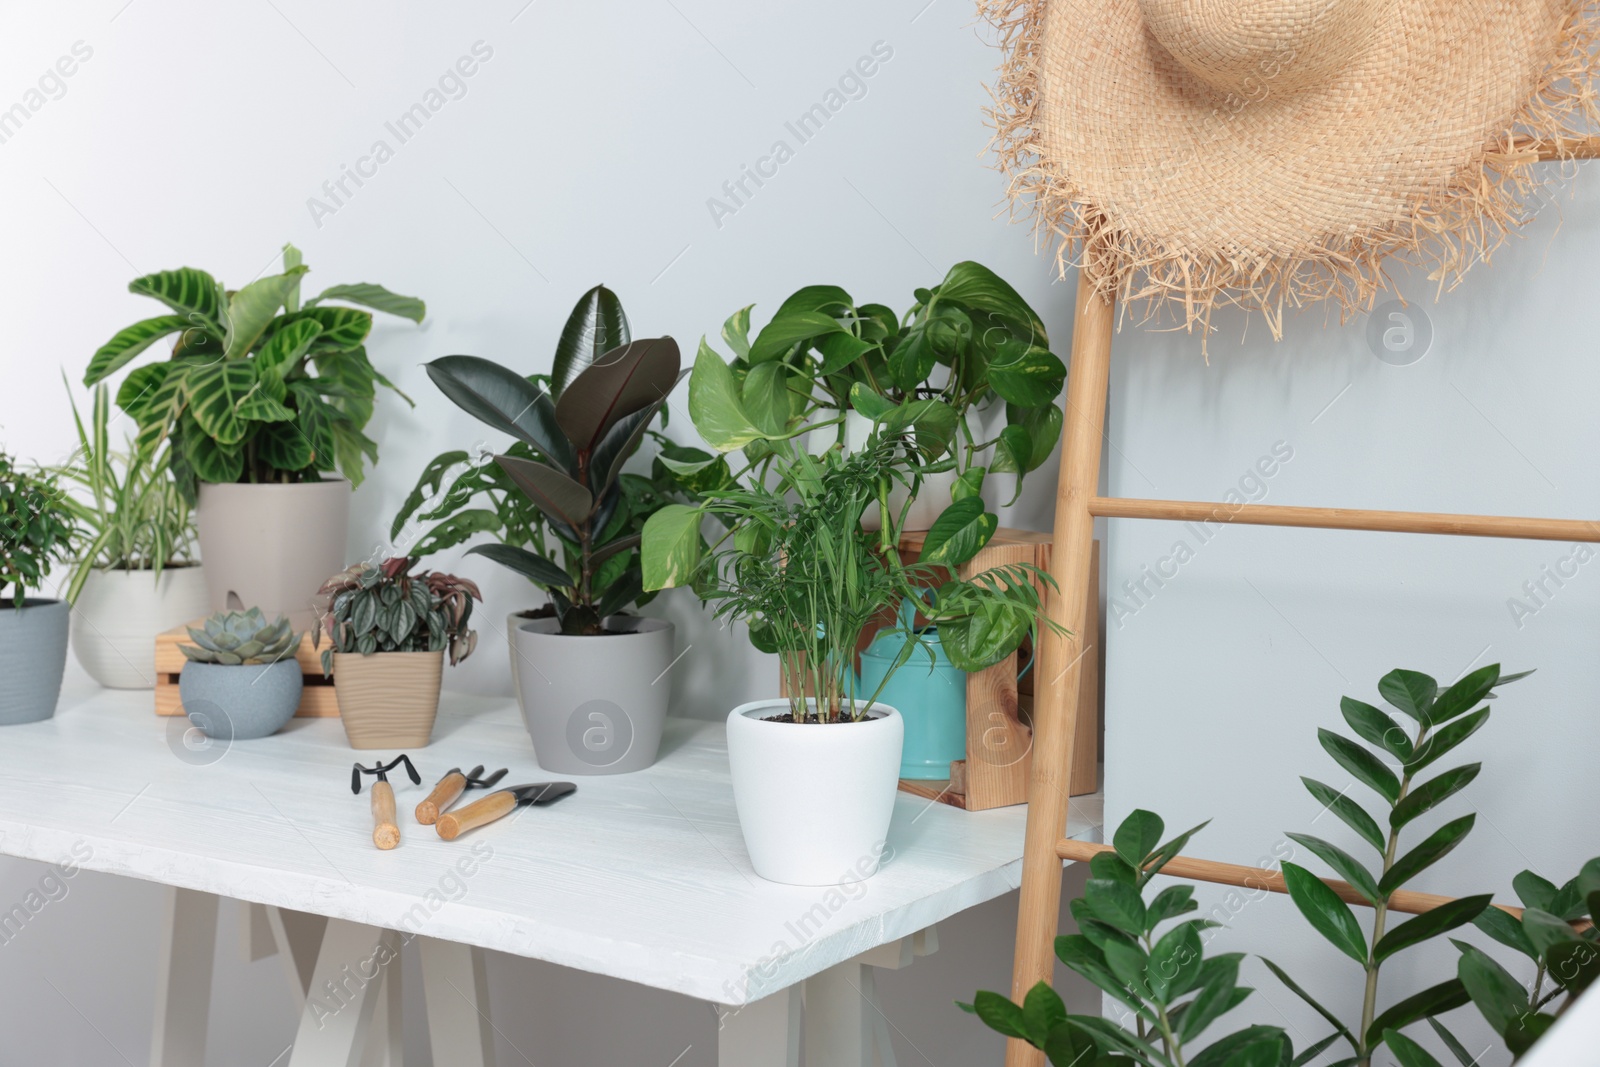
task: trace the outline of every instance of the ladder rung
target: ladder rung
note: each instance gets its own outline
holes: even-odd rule
[[[1236,505],[1204,502],[1102,497],[1097,495],[1088,501],[1091,514],[1104,517],[1376,531],[1582,542],[1600,542],[1600,521],[1534,518],[1249,504]]]

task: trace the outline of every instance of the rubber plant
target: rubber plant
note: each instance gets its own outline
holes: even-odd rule
[[[421,322],[426,312],[424,302],[369,283],[333,286],[301,303],[300,284],[307,271],[295,246],[284,245],[283,270],[231,291],[203,270],[185,267],[144,276],[130,283],[130,291],[165,303],[170,313],[138,322],[120,331],[93,355],[83,380],[90,387],[116,373],[164,337],[175,337],[169,357],[129,372],[116,394],[117,404],[138,424],[137,447],[146,455],[171,442],[171,470],[185,499],[193,503],[199,482],[310,482],[335,471],[359,485],[366,461],[377,462],[376,444],[363,432],[373,413],[376,386],[385,386],[409,401],[369,360],[365,346],[374,319],[366,308]]]
[[[0,592],[10,588],[10,598],[15,609],[23,609],[29,590],[41,589],[52,565],[70,559],[72,544],[79,531],[54,476],[48,473],[32,474],[18,468],[11,456],[0,450]]]
[[[511,435],[519,445],[493,457],[500,474],[529,501],[563,550],[566,564],[556,563],[544,548],[514,543],[479,544],[471,549],[529,578],[548,593],[565,636],[604,635],[604,619],[638,600],[644,592],[637,552],[641,539],[639,525],[659,503],[622,473],[680,378],[678,345],[671,337],[634,340],[601,351],[601,346],[627,332],[619,305],[592,290],[569,320],[548,387],[490,360],[468,355],[448,355],[425,365],[430,378],[449,399],[491,428]]]
[[[923,403],[919,422],[942,447],[907,453],[917,475],[954,468],[971,492],[978,492],[987,473],[1014,473],[1019,493],[1023,475],[1041,465],[1052,454],[1061,434],[1063,415],[1057,400],[1065,380],[1066,366],[1051,350],[1043,321],[1011,285],[980,263],[958,262],[935,287],[915,290],[913,305],[901,315],[882,303],[859,302],[838,285],[809,285],[791,294],[753,338],[750,333],[752,304],[730,316],[721,333],[733,356],[731,366],[739,401],[763,433],[779,434],[810,419],[853,410],[876,422],[911,402]],[[1004,425],[992,439],[976,440],[967,413],[1004,404]],[[983,467],[976,460],[992,447],[992,459]]]

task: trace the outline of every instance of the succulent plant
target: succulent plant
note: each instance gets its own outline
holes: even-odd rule
[[[321,652],[324,673],[331,673],[333,652],[372,654],[380,652],[448,651],[452,667],[469,656],[476,645],[476,633],[467,628],[474,599],[483,600],[477,585],[469,580],[437,572],[409,573],[415,559],[394,556],[380,564],[358,563],[330,578],[319,591],[318,609],[322,624],[313,634],[313,645],[318,648],[325,633],[332,647]]]
[[[281,615],[269,624],[260,609],[254,607],[242,612],[218,612],[207,618],[201,628],[189,627],[188,632],[195,645],[179,645],[181,650],[189,661],[233,666],[274,663],[286,656],[292,657],[302,635],[294,632],[288,619]]]

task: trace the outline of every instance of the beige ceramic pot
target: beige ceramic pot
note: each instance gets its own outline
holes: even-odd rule
[[[345,568],[351,485],[344,478],[294,484],[201,484],[196,519],[212,611],[258,608],[270,619],[281,613],[288,616],[298,632],[316,625],[313,602],[322,582]]]
[[[342,724],[353,749],[398,749],[424,747],[429,743],[440,696],[444,658],[443,650],[436,652],[383,652],[365,656],[355,653],[335,653],[333,657],[333,677]]]

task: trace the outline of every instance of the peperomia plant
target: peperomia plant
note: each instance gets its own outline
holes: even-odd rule
[[[1203,932],[1216,924],[1207,920],[1180,918],[1197,910],[1190,885],[1170,885],[1146,900],[1149,883],[1205,823],[1163,843],[1164,821],[1153,812],[1134,810],[1114,832],[1114,850],[1094,857],[1083,896],[1070,902],[1080,933],[1057,937],[1055,949],[1061,962],[1110,996],[1132,1014],[1132,1030],[1101,1016],[1069,1015],[1059,994],[1041,980],[1019,1006],[997,992],[979,991],[972,1004],[959,1004],[998,1032],[1043,1050],[1053,1067],[1267,1067],[1307,1063],[1332,1043],[1331,1037],[1296,1057],[1291,1039],[1281,1027],[1254,1025],[1237,1030],[1196,1050],[1195,1045],[1215,1021],[1244,1002],[1254,990],[1238,984],[1242,952],[1206,956]]]
[[[486,359],[464,355],[445,356],[426,365],[432,381],[457,405],[492,428],[513,435],[528,451],[512,450],[493,457],[502,474],[530,501],[566,553],[567,567],[560,566],[544,552],[518,543],[481,544],[471,549],[527,577],[548,592],[565,636],[607,634],[604,620],[640,598],[644,591],[636,555],[641,539],[638,525],[659,503],[623,474],[623,466],[635,451],[680,378],[678,347],[671,337],[631,341],[605,351],[596,350],[608,338],[627,332],[618,305],[613,319],[607,302],[580,303],[567,329],[579,339],[570,347],[565,332],[559,358],[549,388]],[[595,305],[609,328],[599,332],[582,328],[585,308]]]
[[[906,455],[927,472],[954,467],[974,493],[988,473],[1011,472],[1020,478],[1048,459],[1060,437],[1063,416],[1057,400],[1065,378],[1065,364],[1051,352],[1043,321],[1010,285],[982,265],[969,261],[956,264],[936,287],[915,291],[915,304],[901,316],[881,303],[860,303],[837,285],[808,285],[787,298],[757,335],[750,337],[750,306],[729,317],[721,335],[734,354],[732,369],[738,399],[757,427],[774,436],[806,421],[852,411],[874,421],[916,414],[923,448]],[[992,439],[978,440],[967,417],[970,410],[1005,404],[1005,424]],[[986,467],[976,462],[991,447],[994,455]],[[838,438],[846,439],[841,419]]]
[[[364,343],[373,325],[370,312],[329,302],[341,301],[421,322],[425,303],[369,283],[332,286],[301,304],[300,287],[306,268],[296,247],[284,246],[283,271],[230,291],[204,271],[186,267],[141,277],[129,284],[130,291],[159,300],[172,312],[124,328],[94,354],[83,379],[86,386],[102,382],[162,338],[176,334],[169,359],[135,368],[117,391],[117,403],[138,425],[137,447],[148,455],[170,440],[172,472],[185,499],[193,502],[199,483],[314,481],[335,470],[356,485],[362,480],[364,460],[377,462],[376,444],[363,432],[373,413],[376,385],[400,391],[369,362]]]
[[[313,647],[318,647],[325,634],[332,645],[321,656],[324,673],[331,673],[333,652],[369,655],[384,652],[448,652],[452,667],[469,656],[476,646],[476,633],[468,628],[474,600],[483,600],[477,585],[470,580],[436,572],[409,573],[415,560],[396,556],[379,564],[359,563],[330,578],[319,591],[319,627],[313,631]]]
[[[0,592],[10,586],[12,603],[18,610],[24,607],[28,591],[41,589],[52,564],[66,561],[70,556],[72,542],[79,531],[52,474],[28,474],[17,468],[11,456],[0,451]]]

